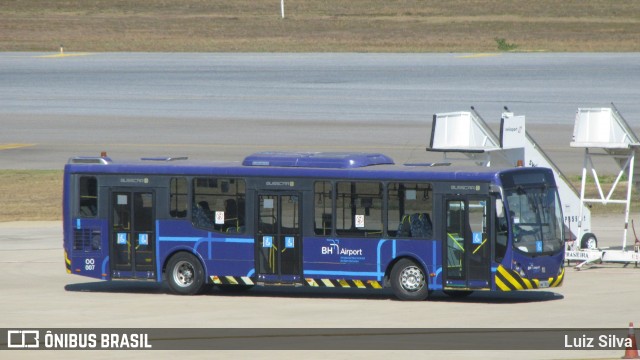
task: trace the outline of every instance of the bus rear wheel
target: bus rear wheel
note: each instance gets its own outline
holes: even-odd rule
[[[390,277],[391,286],[396,297],[401,300],[418,301],[426,299],[428,297],[429,293],[424,270],[415,262],[409,259],[401,259],[393,266]]]
[[[184,252],[180,252],[172,256],[167,264],[166,273],[166,277],[169,287],[173,293],[183,295],[193,295],[201,293],[206,287],[206,283],[204,274],[204,270],[199,260],[192,254]]]

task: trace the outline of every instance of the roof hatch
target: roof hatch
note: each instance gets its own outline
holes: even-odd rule
[[[332,152],[259,152],[246,157],[243,162],[243,166],[295,167],[326,168],[341,168],[345,169],[387,164],[394,164],[393,160],[389,157],[383,154],[377,153],[354,153]]]

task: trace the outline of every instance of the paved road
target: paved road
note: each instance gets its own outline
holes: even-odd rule
[[[0,61],[0,168],[60,168],[69,156],[80,154],[96,154],[105,149],[114,155],[133,157],[164,154],[188,155],[193,158],[240,158],[249,151],[265,149],[342,150],[381,150],[395,156],[398,162],[438,160],[440,155],[426,153],[432,115],[437,112],[468,110],[472,104],[496,130],[502,107],[507,105],[517,113],[526,115],[530,132],[552,156],[572,173],[580,171],[580,150],[569,149],[574,115],[577,107],[603,107],[614,101],[633,127],[640,128],[640,54],[204,54],[102,53],[63,57],[32,53],[1,53]]]

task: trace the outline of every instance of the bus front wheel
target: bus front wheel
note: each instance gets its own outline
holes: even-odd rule
[[[426,299],[429,294],[425,272],[417,263],[409,259],[400,259],[393,267],[391,271],[390,278],[391,286],[396,297],[402,300],[406,300],[417,301]]]
[[[201,293],[206,287],[206,283],[204,274],[204,270],[199,260],[192,254],[184,252],[180,252],[172,256],[169,261],[166,270],[166,277],[169,287],[173,293],[183,295],[193,295]]]

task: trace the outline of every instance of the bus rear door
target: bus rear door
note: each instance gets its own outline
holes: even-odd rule
[[[445,212],[444,233],[446,237],[446,246],[443,246],[445,254],[444,288],[452,290],[459,289],[490,289],[491,244],[489,230],[490,198],[478,196],[456,196],[454,197],[445,197]]]
[[[155,278],[156,261],[155,254],[155,231],[154,192],[147,190],[142,191],[127,189],[113,189],[111,193],[109,206],[111,215],[110,220],[110,255],[111,273],[113,278],[144,278],[151,279]]]
[[[301,233],[300,226],[301,204],[302,198],[299,193],[285,192],[259,192],[257,198],[256,247],[256,265],[258,281],[277,283],[296,283],[301,281]]]

